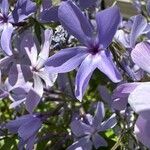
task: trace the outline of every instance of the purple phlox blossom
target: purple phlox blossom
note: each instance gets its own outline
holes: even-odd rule
[[[9,12],[9,5],[8,0],[2,0],[0,10],[1,8],[0,18],[0,22],[3,32],[2,30],[1,41],[1,46],[4,52],[8,55],[12,55],[11,44],[11,36],[14,29],[13,25],[15,25],[19,23],[24,21],[26,19],[36,11],[36,4],[33,2],[29,0],[18,0],[14,7],[14,10],[11,12]]]
[[[127,21],[122,21],[120,25],[120,29],[116,32],[115,39],[124,46],[127,50],[124,54],[122,59],[121,64],[124,69],[129,77],[133,80],[135,81],[140,80],[143,76],[143,72],[137,65],[133,63],[130,57],[131,50],[134,48],[137,41],[138,37],[144,34],[146,34],[150,31],[150,27],[145,18],[141,15],[137,15],[132,17],[126,22]]]
[[[46,69],[52,72],[60,73],[64,73],[73,70],[79,66],[80,66],[77,73],[76,77],[75,86],[75,94],[77,99],[81,101],[84,94],[86,90],[86,88],[94,70],[97,68],[110,78],[114,82],[118,82],[122,79],[120,74],[118,70],[114,64],[112,59],[112,55],[108,47],[111,42],[119,24],[120,20],[120,14],[119,10],[117,6],[111,7],[107,9],[96,14],[96,19],[98,28],[97,29],[98,31],[96,35],[94,34],[94,30],[93,28],[87,19],[82,13],[79,8],[69,1],[65,2],[62,2],[58,10],[58,16],[62,25],[68,32],[76,37],[80,42],[84,44],[84,46],[80,46],[76,47],[68,48],[61,50],[49,58],[45,64],[46,65]]]
[[[26,108],[31,114],[40,101],[43,95],[43,90],[45,86],[48,87],[54,86],[53,85],[57,77],[57,74],[48,72],[46,71],[48,70],[44,69],[44,64],[47,59],[49,56],[50,46],[52,34],[52,31],[47,29],[47,30],[44,31],[44,34],[42,47],[41,47],[35,42],[35,38],[33,36],[31,32],[26,32],[23,37],[21,44],[21,50],[25,52],[27,56],[28,60],[26,64],[22,65],[22,68],[23,74],[27,81],[30,80],[34,81],[33,82],[33,88],[31,88],[28,94],[25,102],[26,104]],[[14,81],[14,76],[9,76],[10,80]]]
[[[43,23],[47,23],[53,21],[59,21],[58,16],[58,6],[54,6],[52,5],[52,1],[50,0],[43,0],[41,6],[39,17],[39,21]]]
[[[18,149],[21,150],[24,148],[24,147],[26,143],[26,149],[29,150],[33,149],[35,141],[37,137],[37,134],[42,125],[42,121],[38,116],[34,115],[27,114],[17,118],[14,120],[9,121],[6,125],[6,127],[10,132],[14,134],[18,134],[19,138],[20,138],[18,146]]]
[[[93,116],[89,114],[87,114],[84,116],[82,117],[84,118],[79,120],[75,119],[71,124],[71,129],[76,139],[76,141],[70,146],[69,146],[67,150],[75,150],[79,149],[84,150],[92,150],[93,145],[97,150],[100,146],[107,146],[107,143],[104,138],[99,135],[99,132],[102,132],[108,129],[113,128],[116,124],[116,118],[114,114],[108,119],[105,121],[103,121],[104,115],[105,117],[105,112],[103,103],[99,102],[98,101],[97,107],[95,113],[95,115]]]
[[[140,14],[139,15],[133,16],[126,22],[127,21],[123,21],[121,22],[119,30],[117,31],[115,35],[115,39],[125,47],[125,48],[132,49],[134,48],[137,41],[138,37],[149,32],[150,30],[150,26],[147,22],[145,18],[145,17]]]

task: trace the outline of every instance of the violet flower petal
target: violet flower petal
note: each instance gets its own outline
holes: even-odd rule
[[[38,51],[36,46],[35,39],[32,34],[31,32],[25,32],[25,34],[21,42],[21,50],[25,51],[29,58],[31,62],[31,64],[34,68],[35,67],[37,60],[38,55]]]
[[[37,70],[43,67],[44,64],[48,58],[50,50],[50,47],[52,35],[52,30],[46,29],[44,32],[44,42],[41,50],[38,56],[38,58],[36,64],[36,68]]]
[[[24,122],[24,124],[20,126],[19,130],[18,128],[18,133],[21,138],[25,141],[29,139],[29,138],[35,134],[36,134],[36,133],[42,125],[42,123],[40,119],[35,117],[32,117],[32,119],[27,121],[28,122]]]
[[[144,119],[140,116],[139,116],[135,124],[134,131],[135,134],[138,140],[142,143],[149,148],[150,148],[150,141],[149,143],[150,135],[149,128],[150,120],[146,120]]]
[[[99,13],[96,14],[96,19],[98,30],[99,42],[105,47],[103,48],[107,48],[112,41],[113,38],[117,30],[117,28],[121,20],[120,12],[118,7],[116,6],[114,6],[99,12]]]
[[[1,46],[3,51],[9,56],[13,55],[12,54],[11,38],[14,28],[13,27],[11,24],[10,24],[8,24],[4,26],[4,28],[2,32],[1,39]]]
[[[142,34],[142,33],[146,27],[147,26],[147,22],[145,18],[141,15],[138,15],[134,17],[133,23],[130,35],[130,47],[134,47],[138,36],[141,34]]]
[[[88,125],[84,123],[79,120],[75,120],[71,122],[71,127],[72,131],[75,136],[79,137],[90,134],[91,132],[91,127]]]
[[[112,56],[111,52],[108,50],[105,50],[101,51],[97,54],[100,56],[96,59],[98,59],[97,64],[98,69],[102,72],[114,82],[116,83],[121,81],[122,79],[121,75],[118,70],[114,63],[113,64]]]
[[[82,13],[79,9],[79,8],[75,6],[72,2],[68,1],[69,2],[62,2],[58,10],[58,16],[60,21],[63,26],[69,33],[73,35],[78,39],[85,44],[87,43],[88,39],[88,37],[91,37],[93,33],[92,27],[91,26],[87,19]]]
[[[36,75],[35,74],[33,78],[34,80],[34,89],[31,89],[28,94],[26,100],[26,108],[28,111],[28,112],[32,113],[35,108],[36,108],[42,97],[43,93],[43,84],[41,80],[41,78]]]
[[[68,48],[61,50],[52,56],[48,58],[47,62],[45,64],[46,67],[44,68],[50,72],[55,73],[63,73],[68,72],[74,69],[78,66],[80,65],[80,64],[87,55],[87,53],[86,48],[82,47],[75,47],[71,48]]]
[[[117,123],[116,115],[114,113],[111,117],[103,122],[102,123],[100,129],[99,127],[100,130],[98,131],[103,131],[113,128]]]
[[[101,123],[105,115],[105,113],[104,104],[102,102],[98,102],[97,105],[96,112],[95,113],[95,117],[94,115],[92,126],[93,124],[94,128],[97,128]]]
[[[92,141],[93,143],[95,148],[97,149],[101,146],[103,146],[107,147],[108,144],[107,143],[105,139],[98,134],[96,132],[92,137]]]
[[[131,55],[133,62],[136,64],[145,71],[149,73],[150,73],[150,44],[147,42],[142,42],[138,44],[137,44],[133,50],[132,49]]]
[[[58,8],[60,7],[56,6],[54,6],[50,7],[50,8],[45,10],[41,12],[39,18],[40,22],[44,23],[48,23],[52,21],[59,21],[58,14]]]
[[[34,117],[33,116],[28,114],[29,115],[26,115],[19,117],[14,120],[9,121],[6,125],[6,127],[9,131],[13,133],[17,133],[18,130],[20,126],[29,120],[30,120]]]
[[[130,105],[135,112],[140,115],[145,119],[148,119],[149,118],[150,110],[150,98],[149,100],[150,94],[150,82],[146,82],[140,85],[136,88],[135,89],[129,96],[128,101]]]
[[[9,5],[8,0],[2,0],[1,5],[1,13],[6,17],[8,15],[9,11]]]
[[[89,54],[83,61],[80,66],[76,76],[75,87],[75,94],[77,99],[81,101],[85,91],[85,87],[86,89],[85,84],[86,86],[88,85],[87,82],[91,76],[93,71],[96,69],[97,65],[97,60],[96,58],[97,56]]]

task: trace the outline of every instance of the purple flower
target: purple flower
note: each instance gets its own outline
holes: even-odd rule
[[[21,68],[20,73],[21,71],[25,79],[25,81],[32,81],[33,83],[33,87],[31,87],[26,97],[25,102],[26,108],[28,111],[28,112],[32,113],[40,101],[43,95],[44,90],[43,92],[45,86],[48,87],[54,86],[53,85],[57,77],[57,74],[46,72],[48,71],[44,69],[44,66],[43,66],[49,55],[51,39],[52,35],[52,31],[47,29],[47,30],[44,31],[43,42],[42,47],[39,46],[36,42],[31,32],[25,32],[22,40],[20,46],[21,52],[25,54],[26,58],[25,59],[24,57],[25,61],[22,65],[21,63]],[[19,72],[14,68],[10,70],[9,76],[9,80],[10,84],[13,84],[17,78],[19,78],[18,74]]]
[[[29,0],[18,0],[15,6],[14,5],[14,9],[11,14],[9,11],[9,5],[8,0],[2,0],[1,4],[0,23],[3,29],[3,31],[1,37],[1,46],[3,50],[8,56],[12,55],[12,48],[10,43],[11,39],[11,36],[14,29],[13,25],[15,25],[19,23],[20,22],[22,22],[28,17],[35,12],[36,8],[36,7],[35,3]]]
[[[114,127],[116,124],[116,120],[115,115],[113,115],[108,119],[107,120],[102,122],[103,119],[105,115],[104,108],[104,107],[103,103],[99,102],[98,102],[96,110],[95,115],[94,117],[89,114],[88,114],[81,120],[76,120],[72,121],[71,126],[72,131],[76,138],[76,140],[69,148],[68,146],[68,150],[75,150],[78,148],[88,150],[92,150],[92,146],[93,146],[97,149],[101,146],[107,146],[107,143],[104,138],[101,137],[98,133]]]
[[[22,149],[26,143],[26,149],[33,149],[34,143],[35,142],[38,131],[41,127],[42,126],[42,122],[40,118],[39,118],[35,115],[31,115],[27,114],[29,115],[25,115],[17,118],[17,119],[10,121],[6,124],[6,128],[12,133],[16,134],[17,133],[20,138],[19,147],[19,149]]]
[[[72,3],[70,1],[66,2],[62,2],[58,10],[58,15],[61,22],[64,27],[68,32],[76,37],[79,41],[85,45],[71,48],[67,48],[60,51],[54,55],[49,58],[46,63],[46,69],[52,72],[60,73],[64,73],[73,70],[79,66],[80,66],[77,73],[76,79],[75,90],[75,94],[77,98],[81,101],[86,88],[94,70],[97,68],[105,74],[114,82],[118,82],[121,80],[121,76],[119,72],[113,63],[112,59],[112,55],[108,48],[117,29],[118,25],[120,21],[120,16],[119,9],[115,6],[116,7],[111,7],[101,12],[97,13],[96,18],[98,28],[97,29],[98,31],[96,35],[93,28],[87,19],[78,8]]]

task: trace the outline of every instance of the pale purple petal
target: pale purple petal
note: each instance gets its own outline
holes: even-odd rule
[[[24,124],[18,129],[18,133],[21,138],[26,141],[27,140],[32,136],[35,134],[36,134],[36,133],[42,125],[42,123],[40,119],[35,117],[32,117],[32,120],[30,120],[26,122],[24,122]]]
[[[39,71],[38,73],[39,77],[43,79],[46,85],[46,87],[52,87],[54,84],[57,78],[57,74],[50,73],[45,70],[43,71]]]
[[[121,19],[120,14],[119,8],[116,6],[112,7],[111,7],[99,12],[99,13],[96,14],[96,18],[98,30],[99,42],[105,47],[103,48],[107,48],[112,41],[113,38],[117,30],[117,28],[119,24]]]
[[[38,58],[36,64],[36,68],[37,70],[43,67],[44,64],[48,58],[50,50],[50,47],[52,35],[52,33],[53,35],[52,30],[46,29],[44,32],[44,41],[43,39],[44,42],[41,50],[38,56]]]
[[[5,68],[6,70],[8,68],[8,64],[9,66],[13,61],[14,60],[13,56],[5,56],[4,58],[0,59],[0,68],[3,69]]]
[[[5,55],[11,56],[12,54],[12,48],[11,39],[14,28],[13,27],[11,24],[6,25],[4,26],[4,30],[2,31],[1,40],[1,44],[2,50],[7,54]]]
[[[8,0],[2,0],[1,5],[1,12],[6,18],[9,12],[9,5]]]
[[[43,94],[43,84],[41,78],[36,74],[33,75],[34,83],[34,88],[30,90],[28,96],[27,95],[26,105],[28,109],[29,112],[32,112],[38,104]]]
[[[79,140],[75,142],[70,146],[66,149],[68,150],[92,150],[92,143],[89,137],[87,136],[85,137],[84,137]]]
[[[121,81],[122,79],[121,75],[119,71],[113,62],[112,57],[112,55],[110,51],[108,50],[104,50],[98,53],[99,57],[98,59],[99,59],[97,62],[97,66],[100,71],[102,72],[114,82],[116,83]]]
[[[21,42],[21,47],[20,45],[21,50],[23,50],[28,56],[31,62],[31,65],[34,67],[36,65],[38,52],[35,41],[35,39],[32,34],[31,31],[27,31],[26,33],[25,31],[23,38]]]
[[[36,108],[40,101],[42,97],[43,93],[43,84],[40,78],[41,77],[39,77],[36,75],[34,75],[33,79],[34,77],[34,88],[30,90],[27,96],[26,101],[26,108],[28,111],[28,112],[32,113],[35,108]]]
[[[28,139],[26,146],[26,149],[29,150],[30,150],[34,149],[34,145],[36,138],[37,135],[36,134],[32,136]]]
[[[147,120],[143,119],[140,115],[137,120],[134,128],[134,132],[138,140],[142,143],[149,148],[150,148],[150,131],[149,133],[150,129],[149,131],[150,120]]]
[[[25,115],[23,116],[17,118],[17,119],[9,121],[6,125],[6,127],[9,131],[13,133],[17,133],[18,130],[20,126],[29,120],[30,120],[34,117],[31,115]]]
[[[133,62],[136,64],[145,71],[149,73],[150,73],[150,44],[147,42],[142,42],[138,44],[137,44],[135,48],[132,50],[131,55]]]
[[[26,98],[25,105],[26,103],[26,108],[28,112],[32,113],[35,108],[36,108],[39,103],[41,99],[41,97],[32,89],[31,89],[28,94]]]
[[[21,66],[18,64],[17,65],[15,64],[10,68],[9,75],[9,82],[11,86],[18,85],[18,86],[24,84],[25,82],[25,81],[22,70]]]
[[[86,88],[85,85],[87,86],[88,85],[87,82],[91,76],[93,71],[96,69],[97,61],[96,56],[94,55],[89,54],[83,61],[79,68],[79,69],[76,76],[75,87],[75,94],[77,99],[81,101],[84,94]]]
[[[129,96],[128,101],[133,110],[144,118],[147,119],[149,118],[150,110],[150,82],[147,82],[143,83],[136,88],[135,89]]]
[[[138,15],[134,17],[133,21],[133,25],[131,30],[130,39],[130,46],[133,47],[135,46],[136,40],[141,33],[142,35],[142,33],[146,27],[147,26],[147,22],[145,18],[141,15]]]
[[[61,50],[49,58],[48,59],[46,63],[44,64],[47,66],[44,68],[50,72],[55,73],[63,73],[68,72],[75,69],[77,67],[78,67],[83,60],[87,55],[86,48],[82,47],[75,47],[73,48],[68,48]]]
[[[117,123],[116,115],[114,113],[111,117],[103,122],[102,123],[100,129],[99,127],[100,130],[98,131],[103,131],[113,128]]]
[[[60,7],[56,6],[52,6],[47,9],[41,12],[39,18],[40,22],[44,23],[48,23],[52,21],[59,21],[58,14],[58,8]]]
[[[86,44],[88,40],[89,39],[87,38],[92,36],[92,28],[86,17],[85,17],[79,9],[79,8],[75,6],[72,2],[68,1],[69,2],[62,2],[58,10],[58,16],[60,21],[64,27],[69,33],[73,35],[77,38],[82,42],[85,44]]]
[[[94,146],[97,150],[100,146],[104,146],[107,147],[108,144],[107,144],[106,140],[99,135],[100,134],[95,133],[92,137],[92,141],[94,145]]]
[[[71,122],[71,129],[75,136],[79,137],[90,134],[92,130],[90,126],[84,123],[79,120],[75,120]]]
[[[96,112],[95,113],[95,117],[94,115],[92,126],[93,124],[94,128],[97,128],[101,123],[105,115],[105,111],[104,104],[102,102],[98,102],[97,105]]]

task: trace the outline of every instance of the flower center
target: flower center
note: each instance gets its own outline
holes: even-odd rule
[[[8,21],[8,16],[2,15],[0,13],[0,23],[7,23]]]
[[[100,44],[97,38],[93,39],[95,40],[92,39],[89,43],[88,47],[89,53],[92,53],[90,54],[95,55],[102,50],[103,50],[103,45]]]

